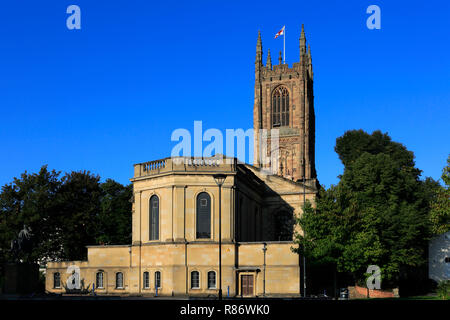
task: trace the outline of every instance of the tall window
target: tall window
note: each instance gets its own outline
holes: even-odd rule
[[[278,86],[274,91],[272,97],[272,127],[285,126],[289,126],[289,94],[287,88],[283,86]]]
[[[200,288],[200,282],[199,280],[200,276],[198,271],[192,271],[191,274],[191,289],[196,289]]]
[[[196,227],[196,238],[207,238],[207,239],[211,238],[211,199],[208,193],[202,191],[197,197],[197,204]]]
[[[155,288],[161,288],[161,273],[160,271],[156,271],[155,274]]]
[[[209,271],[208,274],[208,289],[215,289],[216,287],[216,275],[215,271]]]
[[[123,288],[123,274],[122,272],[118,272],[117,274],[116,272],[116,288]]]
[[[155,195],[153,195],[150,199],[150,240],[159,240],[159,198]]]
[[[103,288],[103,272],[99,271],[98,273],[97,271],[96,278],[96,288]]]
[[[57,272],[53,274],[54,286],[54,288],[59,288],[61,287],[61,283],[60,274],[61,273]]]
[[[144,289],[149,289],[150,287],[149,272],[144,272],[143,277],[143,283]]]

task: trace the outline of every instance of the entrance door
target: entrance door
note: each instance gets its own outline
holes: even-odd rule
[[[254,289],[253,291],[254,285],[254,276],[252,275],[241,275],[241,295],[244,296],[252,296],[254,293]]]

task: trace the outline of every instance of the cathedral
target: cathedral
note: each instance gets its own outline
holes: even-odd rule
[[[164,296],[233,297],[294,297],[302,294],[302,258],[291,250],[296,246],[292,239],[296,231],[295,218],[301,215],[303,204],[308,200],[314,203],[318,188],[314,158],[315,126],[312,61],[310,47],[306,47],[305,33],[302,25],[299,41],[299,61],[290,67],[282,62],[280,53],[279,63],[273,65],[269,49],[264,66],[261,34],[257,38],[255,69],[254,114],[254,164],[250,165],[229,157],[192,158],[183,157],[167,158],[134,165],[132,211],[132,244],[88,246],[87,261],[48,262],[46,274],[46,292],[65,293],[69,288],[90,287],[98,295]],[[275,159],[271,151],[274,143],[273,128],[276,132],[278,151]],[[261,160],[265,157],[272,157],[270,163]]]

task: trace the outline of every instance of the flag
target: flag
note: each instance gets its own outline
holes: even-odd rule
[[[280,36],[283,35],[284,35],[285,26],[283,26],[283,28],[278,32],[276,34],[274,38],[275,39]]]

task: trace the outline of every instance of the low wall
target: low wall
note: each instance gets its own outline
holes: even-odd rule
[[[368,289],[364,287],[356,286],[352,287],[348,287],[349,293],[349,297],[350,299],[373,298],[395,298],[399,297],[398,291],[398,287],[390,290],[386,290]]]

